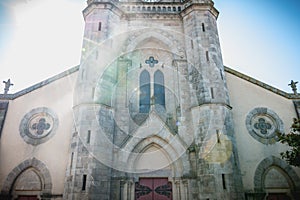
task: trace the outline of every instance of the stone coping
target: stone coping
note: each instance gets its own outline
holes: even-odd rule
[[[78,71],[80,66],[78,65],[74,67],[61,73],[43,81],[25,89],[13,94],[0,94],[0,100],[13,100],[17,98],[33,91],[44,86],[69,75]],[[235,76],[254,84],[272,92],[288,99],[291,99],[300,100],[300,94],[295,95],[295,94],[285,92],[281,90],[269,85],[251,77],[232,69],[226,66],[224,66],[224,68],[225,72],[229,73]]]
[[[33,91],[51,83],[55,81],[65,77],[69,75],[78,71],[79,69],[79,64],[78,66],[72,67],[72,68],[61,73],[45,80],[27,88],[13,94],[0,94],[0,100],[13,100],[17,98]]]
[[[300,94],[295,95],[295,94],[285,92],[281,90],[271,86],[258,80],[244,74],[232,69],[228,67],[224,66],[224,68],[225,72],[229,73],[247,81],[261,87],[274,93],[284,97],[288,99],[300,99]]]

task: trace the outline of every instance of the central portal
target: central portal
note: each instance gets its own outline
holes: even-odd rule
[[[140,181],[135,183],[135,200],[172,200],[172,183],[168,181],[168,178],[141,178],[138,180]]]

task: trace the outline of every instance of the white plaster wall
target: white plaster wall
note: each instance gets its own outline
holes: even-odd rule
[[[292,101],[263,88],[253,84],[243,79],[237,77],[229,73],[226,73],[227,82],[230,96],[230,104],[233,108],[232,108],[238,152],[240,162],[244,188],[247,191],[253,190],[254,186],[254,176],[256,168],[263,159],[272,155],[280,158],[280,152],[286,151],[287,146],[277,142],[277,143],[270,145],[266,145],[259,142],[250,135],[245,125],[246,117],[250,111],[257,107],[265,107],[270,109],[275,112],[284,123],[285,131],[287,134],[292,123],[292,120],[296,115],[295,109]],[[300,176],[300,172],[299,168],[293,168],[299,176]]]
[[[65,173],[69,158],[69,146],[71,135],[73,120],[73,114],[72,110],[73,102],[73,96],[75,81],[78,73],[77,72],[64,77],[20,97],[10,101],[0,142],[0,187],[1,189],[7,176],[11,171],[23,161],[34,157],[44,163],[50,172],[53,186],[52,187],[52,194],[62,194],[64,185]],[[25,142],[20,135],[19,130],[20,123],[24,115],[38,107],[47,107],[54,111],[58,117],[59,123],[58,127],[54,136],[44,143],[36,146],[33,146]]]

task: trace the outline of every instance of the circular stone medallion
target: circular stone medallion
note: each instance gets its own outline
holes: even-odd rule
[[[29,144],[36,145],[43,143],[50,139],[55,133],[56,129],[58,125],[58,119],[55,113],[51,110],[49,108],[41,107],[42,108],[37,108],[32,110],[24,116],[21,122],[19,129],[21,137],[23,138],[25,142]]]
[[[254,109],[250,112],[249,113],[246,118],[246,126],[251,136],[260,142],[264,144],[271,144],[276,143],[278,139],[276,133],[278,132],[282,133],[284,132],[284,128],[282,120],[280,119],[276,113],[271,110],[267,108],[261,108],[256,108]]]

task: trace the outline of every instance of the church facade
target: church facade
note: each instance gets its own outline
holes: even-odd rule
[[[295,89],[293,94],[282,91],[223,65],[216,20],[219,13],[211,0],[126,0],[122,1],[88,0],[84,11],[85,27],[80,65],[17,93],[0,95],[0,199],[61,199],[164,200],[262,199],[298,199],[300,192],[300,169],[289,165],[280,157],[280,152],[287,150],[287,146],[279,143],[276,132],[289,133],[293,118],[299,118],[300,110],[300,96]]]

